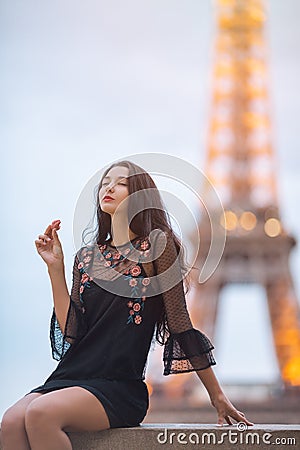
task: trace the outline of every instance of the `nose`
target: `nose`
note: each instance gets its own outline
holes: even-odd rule
[[[113,191],[114,189],[114,185],[112,184],[108,184],[106,187],[105,191],[108,192],[109,191]]]

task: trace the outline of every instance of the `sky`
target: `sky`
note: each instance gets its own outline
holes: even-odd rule
[[[31,389],[43,383],[56,365],[50,354],[49,325],[52,308],[52,295],[46,266],[36,252],[34,241],[53,219],[61,219],[60,237],[64,248],[67,281],[70,288],[74,249],[73,236],[73,217],[79,195],[88,182],[102,167],[119,158],[139,153],[168,154],[182,158],[199,168],[203,167],[205,157],[213,55],[214,22],[213,3],[209,0],[122,1],[66,0],[47,2],[2,0],[0,7],[1,102],[0,109],[2,208],[1,234],[2,240],[0,343],[1,365],[0,413]],[[266,34],[269,46],[270,86],[274,149],[277,158],[279,203],[285,228],[300,240],[298,208],[300,195],[298,136],[300,110],[299,81],[300,30],[298,24],[300,5],[298,0],[270,0]],[[248,381],[272,382],[278,376],[264,294],[258,286],[240,286],[224,290],[218,316],[217,332],[214,339],[217,364],[215,371],[221,382]],[[297,276],[300,266],[300,253],[297,247],[291,256],[291,268],[299,301],[300,288]],[[243,296],[243,307],[238,300]]]

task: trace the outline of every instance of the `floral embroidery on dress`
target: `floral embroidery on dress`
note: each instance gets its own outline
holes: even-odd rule
[[[150,279],[140,275],[142,271],[140,264],[141,259],[149,254],[149,245],[146,239],[139,239],[135,244],[140,244],[141,252],[137,263],[129,269],[125,269],[123,273],[131,288],[131,296],[133,300],[128,301],[127,305],[129,309],[129,316],[128,314],[127,324],[134,324],[139,325],[142,321],[142,316],[141,314],[144,309],[144,303],[146,299],[145,293],[150,282]],[[118,265],[123,266],[123,261],[133,248],[132,244],[121,253],[117,250],[114,254],[110,249],[108,249],[106,243],[98,247],[104,258],[104,266],[112,268]]]
[[[132,276],[137,276],[141,273],[141,269],[140,266],[137,265],[130,269],[130,272]]]
[[[147,250],[149,246],[148,242],[145,240],[141,243],[141,249],[143,250]]]
[[[144,308],[144,303],[146,300],[146,296],[140,293],[143,292],[143,288],[141,288],[145,279],[143,276],[139,277],[137,275],[141,273],[141,269],[139,266],[135,266],[133,269],[139,268],[140,270],[136,270],[134,271],[130,270],[130,274],[125,277],[129,280],[129,284],[131,287],[131,296],[134,297],[134,300],[130,300],[126,305],[130,308],[129,315],[127,320],[127,324],[134,323],[137,325],[142,322],[142,318],[141,313]],[[133,273],[137,273],[136,278],[133,278]]]
[[[81,262],[79,262],[78,266],[77,266],[79,270],[81,275],[79,293],[80,302],[82,306],[81,307],[83,314],[85,311],[83,297],[82,295],[86,287],[90,288],[90,281],[92,281],[92,277],[89,276],[85,271],[86,265],[87,267],[91,259],[92,250],[87,250],[85,249],[82,254],[81,257],[83,256],[83,258]]]

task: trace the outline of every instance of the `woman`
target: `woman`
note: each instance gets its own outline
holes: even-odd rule
[[[180,242],[173,232],[156,186],[149,174],[131,161],[121,161],[111,165],[104,173],[98,187],[97,198],[97,234],[93,245],[83,246],[77,253],[74,260],[72,290],[69,296],[64,273],[64,257],[57,231],[60,227],[60,221],[54,221],[35,242],[37,251],[47,265],[52,287],[54,303],[50,334],[53,358],[59,361],[57,367],[44,384],[32,390],[6,411],[2,419],[1,434],[3,450],[65,450],[73,448],[66,432],[73,431],[94,431],[117,427],[128,427],[140,425],[145,416],[149,405],[147,387],[144,381],[147,356],[153,339],[164,345],[164,375],[195,371],[204,385],[218,414],[218,425],[232,424],[231,419],[253,425],[244,415],[233,406],[223,392],[211,367],[215,362],[211,351],[214,347],[203,333],[193,328],[186,306],[183,285],[183,262]]]

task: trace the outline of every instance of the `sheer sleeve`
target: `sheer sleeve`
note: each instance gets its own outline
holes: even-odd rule
[[[57,360],[61,360],[69,348],[85,334],[87,329],[84,306],[82,302],[80,294],[81,274],[78,266],[80,261],[77,254],[74,259],[73,270],[73,276],[70,300],[64,332],[61,329],[57,319],[54,307],[53,308],[50,327],[50,339],[53,359]]]
[[[193,327],[187,308],[182,278],[183,278],[176,247],[172,235],[165,233],[165,239],[162,235],[155,241],[155,252],[158,256],[154,261],[155,272],[158,276],[160,289],[162,293],[165,311],[166,311],[167,323],[170,334],[165,344],[163,357],[164,363],[164,375],[195,371],[204,369],[216,364],[212,352],[214,348],[212,344],[206,335]]]

